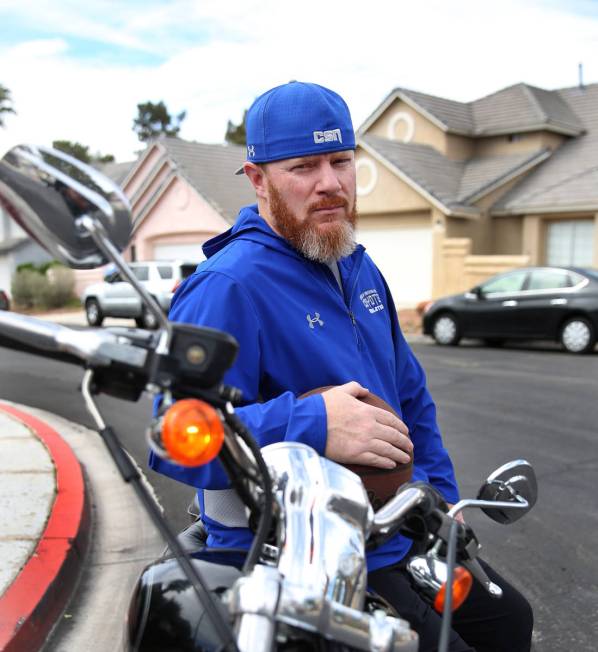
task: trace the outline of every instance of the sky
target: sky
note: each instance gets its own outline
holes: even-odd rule
[[[18,143],[48,144],[59,138],[87,144],[93,153],[114,154],[118,161],[132,160],[143,147],[132,130],[137,103],[164,101],[172,115],[187,111],[179,136],[204,143],[223,143],[228,119],[239,123],[246,108],[263,91],[292,79],[319,83],[338,91],[348,102],[356,130],[396,86],[462,101],[471,101],[521,81],[550,90],[578,84],[578,65],[582,62],[584,83],[598,82],[598,0],[372,0],[368,2],[347,0],[85,0],[0,0],[0,84],[10,89],[16,115],[7,115],[0,131],[0,155]]]

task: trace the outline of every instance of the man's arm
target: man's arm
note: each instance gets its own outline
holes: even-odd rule
[[[301,441],[323,454],[326,443],[326,413],[322,397],[317,395],[299,401],[291,392],[286,392],[271,400],[258,403],[260,393],[262,334],[259,318],[245,290],[233,279],[218,272],[204,272],[193,276],[179,288],[174,298],[169,316],[169,320],[214,328],[227,332],[235,337],[240,345],[237,359],[223,381],[242,390],[245,405],[236,409],[239,418],[245,423],[261,447],[279,441]],[[218,460],[199,468],[187,468],[162,460],[152,453],[150,457],[150,466],[157,471],[198,488],[222,489],[229,486],[228,478]]]

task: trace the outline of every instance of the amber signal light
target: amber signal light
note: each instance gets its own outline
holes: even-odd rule
[[[185,466],[200,466],[208,463],[217,457],[221,449],[224,439],[224,430],[223,425],[216,410],[207,403],[198,399],[182,399],[170,406],[163,416],[162,429],[162,444],[172,461]]]
[[[458,610],[469,594],[473,581],[471,573],[462,566],[457,566],[454,571],[452,589],[452,611]],[[446,582],[443,583],[434,600],[434,608],[438,613],[443,613],[446,596]]]

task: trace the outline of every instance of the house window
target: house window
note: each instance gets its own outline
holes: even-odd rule
[[[555,221],[548,224],[546,244],[546,264],[551,265],[574,266],[586,267],[592,265],[593,255],[594,220],[567,220],[565,221]]]
[[[516,142],[523,140],[523,135],[521,134],[510,134],[506,137],[509,143]]]

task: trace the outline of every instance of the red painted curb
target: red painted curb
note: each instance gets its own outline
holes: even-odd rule
[[[0,403],[0,410],[14,417],[31,429],[47,448],[55,466],[57,492],[47,524],[35,550],[13,583],[0,598],[0,652],[34,652],[42,647],[50,631],[59,617],[72,593],[85,557],[89,536],[89,509],[81,467],[72,450],[59,434],[42,421],[9,405]]]

